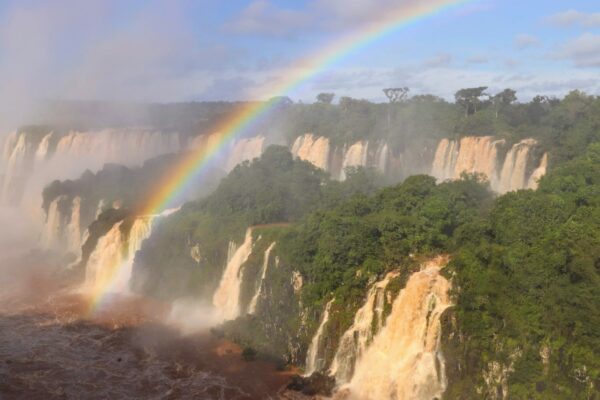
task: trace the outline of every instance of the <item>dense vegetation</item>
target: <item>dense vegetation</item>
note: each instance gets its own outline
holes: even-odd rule
[[[497,361],[515,370],[507,375],[511,399],[559,399],[592,398],[600,386],[600,259],[600,143],[591,145],[583,155],[558,167],[541,181],[538,191],[521,191],[500,197],[488,215],[459,229],[455,237],[459,248],[451,265],[456,289],[458,327],[467,338],[462,347],[467,360],[477,360],[465,370],[451,388],[448,398],[463,397],[468,392],[475,399],[474,387],[479,384],[477,371],[490,368],[488,362]]]
[[[372,190],[377,183],[373,172],[361,170],[350,174],[347,180],[343,183],[330,180],[327,175],[307,162],[295,160],[285,147],[273,146],[268,148],[260,159],[238,165],[219,185],[214,193],[199,201],[186,204],[179,212],[164,221],[154,235],[145,242],[135,264],[145,279],[137,283],[139,290],[167,298],[185,295],[204,294],[207,298],[211,295],[220,278],[226,259],[228,242],[241,243],[247,227],[251,226],[295,221],[307,213],[356,193]],[[197,245],[202,258],[199,264],[190,256],[190,248]]]

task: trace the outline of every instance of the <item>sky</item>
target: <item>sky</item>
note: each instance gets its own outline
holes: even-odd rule
[[[299,60],[317,53],[331,43],[413,0],[54,0],[1,0],[0,8],[0,117],[17,114],[32,99],[106,100],[145,102],[164,102],[262,99],[271,95],[287,95],[295,101],[313,102],[317,93],[328,92],[375,101],[386,101],[381,88],[407,86],[413,94],[432,94],[451,99],[457,90],[465,87],[488,86],[491,93],[509,87],[515,89],[520,101],[526,101],[538,94],[561,96],[574,88],[600,95],[600,3],[596,0],[474,0],[400,28],[348,53],[289,93],[267,93],[268,84],[287,75]]]

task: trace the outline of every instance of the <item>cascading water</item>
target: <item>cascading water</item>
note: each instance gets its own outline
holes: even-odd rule
[[[322,347],[324,330],[329,320],[330,309],[335,299],[332,299],[326,304],[321,321],[308,349],[305,370],[305,376],[309,376],[315,372],[323,370],[325,367],[325,361],[322,355]]]
[[[252,231],[250,227],[246,233],[244,242],[235,252],[228,261],[219,285],[213,297],[213,304],[220,314],[223,320],[230,320],[234,319],[240,315],[240,310],[239,301],[242,278],[241,267],[246,262],[252,251]]]
[[[371,345],[358,360],[353,378],[347,386],[351,394],[350,398],[365,400],[393,399],[398,400],[423,400],[440,399],[446,387],[444,359],[440,349],[441,326],[440,319],[441,315],[451,304],[449,297],[450,284],[440,273],[442,266],[437,260],[412,275],[404,288],[393,303],[392,310],[383,328],[375,337]]]
[[[548,154],[544,153],[540,162],[539,167],[534,170],[529,179],[527,187],[530,189],[537,189],[540,178],[544,176],[546,173],[548,165]]]
[[[58,206],[63,197],[59,196],[52,201],[49,206],[43,231],[42,230],[41,243],[42,247],[49,249],[55,247],[59,238],[61,234],[61,217]]]
[[[102,291],[120,294],[127,294],[130,290],[129,286],[135,255],[142,245],[143,241],[150,236],[153,223],[157,217],[170,214],[172,209],[158,216],[140,216],[135,219],[128,233],[124,233],[122,229],[123,221],[118,222],[103,236],[99,240],[94,250],[89,257],[86,268],[85,291],[95,293]]]
[[[293,143],[291,151],[295,158],[310,162],[313,165],[326,171],[330,171],[330,142],[328,138],[322,137],[318,137],[312,134],[308,133],[298,137]]]
[[[248,161],[261,156],[264,150],[266,138],[263,136],[257,136],[255,137],[241,139],[235,142],[227,160],[226,166],[226,170],[229,171],[233,169],[237,165],[244,161]]]
[[[80,225],[81,213],[81,198],[78,196],[73,199],[72,204],[70,219],[68,224],[66,228],[66,233],[67,247],[70,252],[77,254],[81,250],[82,240],[81,229]]]
[[[276,244],[274,241],[266,250],[264,254],[263,263],[261,271],[261,276],[255,293],[249,304],[248,311],[249,314],[254,314],[256,311],[256,309],[261,292],[264,280],[267,272],[270,254]]]
[[[48,154],[50,146],[50,141],[54,134],[55,133],[51,132],[50,133],[44,136],[37,149],[35,155],[35,161],[36,163],[43,162],[46,158]]]
[[[85,283],[84,291],[95,294],[99,293],[109,286],[113,280],[122,261],[123,255],[124,240],[121,228],[123,221],[115,223],[106,234],[99,239],[94,250],[87,261]]]
[[[86,169],[98,170],[106,163],[113,162],[129,165],[139,164],[148,159],[163,154],[176,152],[181,150],[179,135],[175,133],[165,133],[143,128],[121,128],[82,132],[72,131],[62,135],[50,131],[40,139],[36,134],[25,131],[9,136],[5,142],[3,163],[4,177],[2,185],[2,197],[5,202],[18,203],[22,193],[36,195],[40,192],[41,188],[55,179],[75,178]]]
[[[367,166],[368,156],[368,147],[369,143],[366,141],[359,141],[350,146],[345,153],[342,164],[342,168],[340,174],[340,180],[344,180],[346,177],[345,173],[345,169],[349,167],[363,167]]]
[[[389,159],[389,148],[387,143],[381,143],[378,148],[376,154],[376,166],[379,171],[384,174],[387,172]]]
[[[398,274],[396,273],[389,273],[385,278],[372,286],[369,290],[365,304],[357,311],[352,326],[342,335],[330,369],[330,375],[335,376],[338,385],[348,382],[353,375],[356,363],[371,342],[373,336],[383,325],[383,314],[385,302],[385,290],[390,281]]]
[[[528,178],[527,173],[531,150],[537,143],[532,139],[526,139],[514,145],[508,152],[503,162],[499,163],[498,156],[500,147],[504,145],[505,140],[495,140],[490,136],[483,137],[463,137],[459,141],[442,139],[437,148],[432,165],[431,174],[439,180],[458,179],[463,172],[485,174],[489,180],[492,189],[500,193],[532,187],[532,179],[535,173],[535,183],[544,174],[546,169],[542,164],[548,160],[542,160],[532,176]]]
[[[500,177],[499,192],[503,193],[510,191],[526,188],[528,181],[526,176],[527,168],[527,164],[531,147],[537,143],[531,139],[526,139],[514,145],[507,154],[501,173]]]

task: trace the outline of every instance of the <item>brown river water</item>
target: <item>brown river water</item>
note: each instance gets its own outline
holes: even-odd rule
[[[86,315],[87,304],[82,297],[66,289],[34,284],[26,299],[10,297],[6,292],[0,294],[0,399],[224,399],[263,399],[276,398],[277,391],[289,381],[291,372],[278,372],[273,364],[261,361],[244,361],[239,347],[207,332],[186,336],[161,322],[165,307],[142,300],[123,299],[93,318]]]

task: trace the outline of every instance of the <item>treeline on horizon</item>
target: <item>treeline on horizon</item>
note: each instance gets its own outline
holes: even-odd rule
[[[384,89],[391,102],[379,103],[343,96],[336,101],[335,93],[320,93],[313,104],[292,101],[289,97],[272,98],[268,112],[251,126],[244,135],[250,136],[260,134],[274,138],[276,142],[290,144],[301,134],[310,133],[330,138],[334,144],[351,144],[359,140],[386,141],[394,152],[430,147],[443,137],[458,138],[464,136],[497,136],[513,143],[526,138],[535,138],[544,149],[553,153],[553,160],[567,160],[582,152],[588,144],[599,138],[596,131],[588,129],[600,124],[600,97],[574,90],[561,99],[539,95],[526,102],[517,102],[518,93],[509,88],[494,94],[488,93],[486,87],[458,89],[453,103],[433,95],[409,95],[409,88]],[[49,130],[66,131],[70,129],[98,129],[117,126],[149,126],[169,132],[176,132],[189,136],[212,133],[220,122],[239,111],[248,102],[197,102],[162,104],[143,104],[99,102],[49,101],[38,119],[45,126],[27,125],[21,128],[41,135]]]

